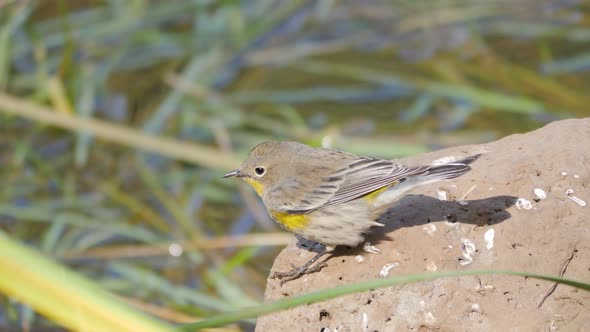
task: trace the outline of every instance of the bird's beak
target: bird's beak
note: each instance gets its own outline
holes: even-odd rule
[[[223,174],[223,178],[225,178],[240,177],[241,175],[240,170],[238,169],[235,170],[230,172],[224,175]]]

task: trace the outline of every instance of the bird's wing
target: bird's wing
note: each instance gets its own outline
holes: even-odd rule
[[[422,173],[430,169],[430,166],[407,167],[388,160],[377,159],[373,158],[361,158],[350,164],[344,175],[344,179],[339,188],[335,193],[322,207],[340,204],[355,199],[392,184],[400,180],[409,176]]]
[[[340,169],[324,172],[320,169],[308,175],[314,178],[307,181],[295,177],[289,180],[289,184],[275,189],[268,193],[267,203],[272,209],[292,213],[306,213],[321,208],[347,202],[389,185],[405,177],[425,172],[431,166],[407,167],[387,160],[364,157],[357,157]]]

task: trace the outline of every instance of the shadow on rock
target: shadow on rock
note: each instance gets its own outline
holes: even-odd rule
[[[483,199],[458,202],[459,201],[442,201],[432,197],[420,195],[409,195],[399,201],[382,215],[378,221],[385,226],[381,228],[373,228],[371,233],[366,240],[372,243],[378,243],[384,240],[389,240],[388,234],[400,228],[417,226],[439,221],[455,222],[480,226],[497,224],[507,219],[512,215],[506,210],[515,204],[517,197],[509,196],[496,196]]]

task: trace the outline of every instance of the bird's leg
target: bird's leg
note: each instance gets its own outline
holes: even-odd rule
[[[330,247],[325,247],[302,266],[298,267],[291,263],[292,270],[287,272],[275,272],[272,276],[272,278],[277,278],[281,279],[280,285],[282,286],[285,282],[296,279],[306,274],[317,272],[327,265],[325,262],[319,263],[314,266],[310,266],[315,262],[324,255],[332,252],[334,248]]]

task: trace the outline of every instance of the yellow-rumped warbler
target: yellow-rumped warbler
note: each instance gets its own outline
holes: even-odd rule
[[[268,141],[254,147],[238,169],[223,176],[242,178],[252,186],[259,195],[272,218],[284,228],[309,240],[323,244],[325,248],[305,264],[288,272],[277,272],[273,277],[283,278],[281,284],[289,280],[295,279],[306,273],[317,271],[324,265],[310,266],[323,255],[333,250],[335,246],[342,245],[355,247],[363,242],[366,234],[372,226],[383,226],[375,220],[395,201],[408,191],[421,185],[460,176],[471,169],[468,165],[478,158],[478,154],[456,161],[440,165],[428,165],[407,167],[390,160],[358,156],[337,150],[322,148],[315,148],[295,142],[282,142]]]

